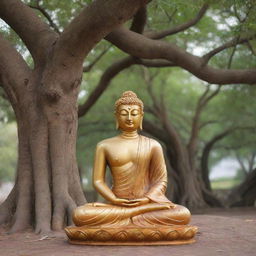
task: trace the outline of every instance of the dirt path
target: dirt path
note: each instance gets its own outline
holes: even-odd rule
[[[5,234],[3,230],[0,234],[0,256],[65,256],[69,255],[74,256],[86,255],[101,256],[109,255],[118,256],[147,256],[151,255],[158,256],[216,256],[221,255],[239,256],[256,255],[256,209],[240,210],[227,211],[219,210],[207,212],[207,214],[199,214],[193,216],[192,224],[197,225],[200,231],[197,237],[197,242],[191,245],[173,246],[142,246],[138,247],[132,246],[77,246],[68,244],[64,233],[58,233],[56,238],[47,239],[49,238],[41,239],[41,237],[30,232],[9,235]]]

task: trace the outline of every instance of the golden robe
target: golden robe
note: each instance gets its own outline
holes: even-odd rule
[[[183,225],[189,223],[190,217],[190,213],[188,209],[182,206],[173,203],[166,198],[165,193],[167,185],[167,173],[163,153],[160,145],[153,153],[153,146],[157,142],[144,136],[139,136],[136,161],[128,163],[121,168],[116,169],[112,168],[113,184],[112,190],[116,197],[128,199],[136,199],[146,197],[150,199],[149,204],[133,207],[126,207],[102,203],[89,203],[75,209],[73,216],[74,223],[78,226],[104,226],[108,227],[130,225],[132,224],[143,227],[147,226],[166,225]],[[170,209],[164,210],[150,210],[150,206],[154,206],[156,204],[166,204],[170,206]]]

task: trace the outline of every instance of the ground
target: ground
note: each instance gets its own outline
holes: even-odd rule
[[[8,235],[3,229],[0,232],[0,255],[9,256],[74,256],[86,255],[101,256],[109,255],[118,256],[149,256],[153,255],[170,256],[227,256],[239,256],[256,255],[256,208],[242,208],[238,209],[227,210],[219,209],[210,209],[193,215],[192,224],[199,226],[199,232],[196,238],[197,242],[191,245],[171,246],[82,246],[72,245],[68,244],[67,239],[64,233],[56,233],[56,236],[51,238],[33,234],[32,232],[20,233]]]

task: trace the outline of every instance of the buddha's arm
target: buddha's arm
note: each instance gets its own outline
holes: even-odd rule
[[[100,142],[97,146],[95,154],[94,164],[93,175],[93,184],[96,190],[107,200],[111,202],[113,202],[114,201],[116,197],[115,196],[108,186],[107,186],[105,182],[106,162],[105,151],[104,147]]]
[[[150,164],[150,181],[151,185],[149,190],[148,191],[145,196],[151,200],[151,201],[161,203],[165,203],[165,202],[174,206],[164,195],[166,190],[167,184],[167,172],[164,158],[163,151],[161,145],[157,142],[156,142],[152,149],[152,154]]]

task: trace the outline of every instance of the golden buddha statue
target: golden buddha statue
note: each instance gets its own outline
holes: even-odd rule
[[[115,102],[115,110],[117,129],[121,129],[121,134],[115,137],[103,140],[97,146],[95,156],[93,175],[93,182],[95,189],[110,203],[88,203],[75,209],[73,215],[73,221],[77,227],[69,227],[65,229],[71,243],[80,244],[179,244],[194,242],[193,238],[197,230],[196,227],[186,225],[190,220],[190,213],[188,209],[183,206],[175,204],[168,200],[165,195],[167,184],[167,173],[162,148],[160,144],[155,140],[138,134],[138,130],[142,129],[143,111],[143,103],[134,92],[128,91],[123,93],[122,97]],[[110,189],[105,182],[105,174],[107,165],[109,166],[113,179],[113,187]]]

